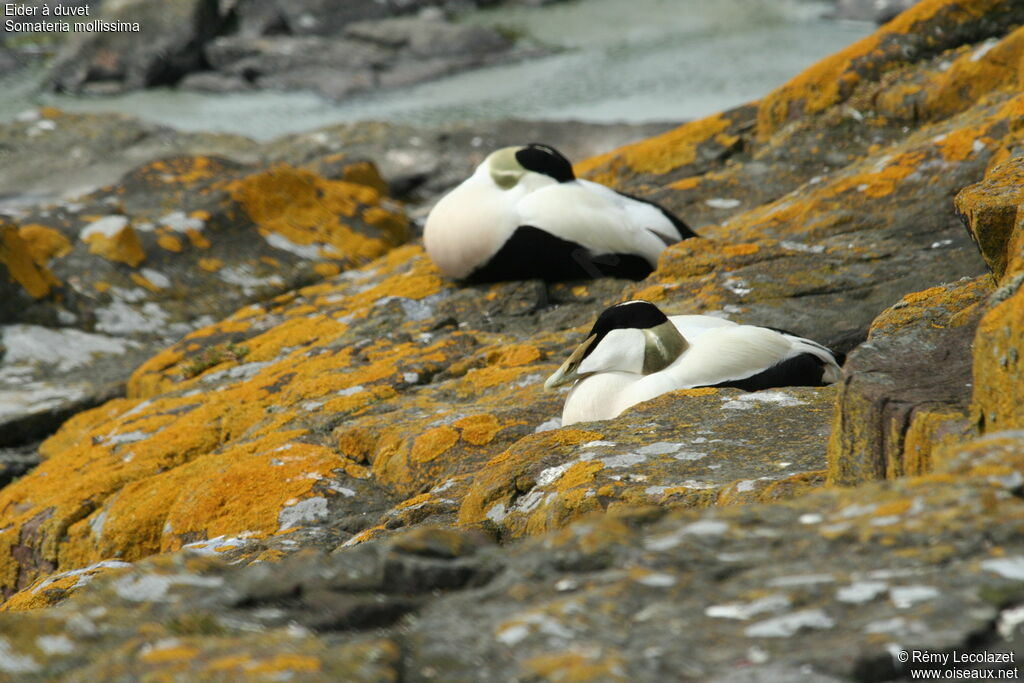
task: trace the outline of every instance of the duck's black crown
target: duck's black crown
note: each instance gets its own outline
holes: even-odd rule
[[[555,149],[547,145],[536,143],[531,143],[515,152],[516,158],[520,165],[527,170],[549,176],[558,182],[569,182],[576,179],[571,164],[568,159]]]

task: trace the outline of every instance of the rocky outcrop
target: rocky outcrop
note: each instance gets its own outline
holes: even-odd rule
[[[401,246],[365,266],[237,311],[193,332],[138,367],[125,397],[77,415],[42,445],[43,464],[0,492],[0,585],[9,597],[0,618],[7,673],[43,677],[302,675],[350,679],[773,680],[885,680],[909,674],[899,652],[1021,652],[1024,550],[1021,542],[1020,239],[1013,179],[1019,168],[1022,100],[1017,84],[1016,3],[926,0],[896,21],[753,104],[695,122],[578,165],[578,171],[678,210],[703,236],[668,248],[652,276],[639,284],[608,280],[553,286],[538,311],[539,285],[528,282],[462,287],[441,278],[418,245]],[[635,407],[615,420],[559,427],[560,396],[539,388],[605,305],[628,297],[648,297],[669,313],[705,312],[784,327],[851,351],[840,386],[751,393],[708,389],[676,392]],[[132,258],[130,240],[95,247]],[[218,168],[216,176],[238,183],[242,169]],[[309,215],[294,207],[289,222]]]
[[[184,133],[121,116],[79,115],[42,107],[0,127],[0,143],[13,153],[0,172],[0,184],[12,190],[2,205],[10,214],[2,223],[0,322],[0,344],[8,348],[0,357],[2,446],[29,444],[48,435],[70,415],[120,394],[131,371],[163,344],[252,300],[330,275],[351,264],[337,254],[318,259],[315,232],[343,252],[352,253],[337,220],[353,207],[341,199],[351,190],[356,201],[368,200],[357,188],[365,184],[375,192],[424,202],[468,175],[487,150],[533,138],[551,141],[580,157],[665,128],[656,124],[642,126],[510,121],[479,127],[456,125],[428,128],[372,123],[346,124],[261,144],[239,136]],[[0,482],[23,472],[38,460],[17,449]],[[242,238],[254,225],[233,214],[241,210],[268,226],[256,242]],[[151,329],[114,330],[118,316]],[[356,160],[379,158],[384,179]],[[221,246],[194,240],[226,229]],[[371,238],[355,250],[364,258],[378,252]],[[210,282],[224,277],[235,279],[220,284],[219,297],[209,295]],[[162,282],[161,275],[174,282],[174,291],[149,288]],[[386,214],[363,211],[359,220],[377,220]],[[395,232],[379,246],[382,250],[401,236]],[[393,217],[405,213],[384,200]],[[252,177],[227,189],[235,176]],[[157,282],[140,274],[157,271]],[[32,195],[14,190],[32,186]],[[180,155],[167,160],[169,149]]]
[[[0,273],[6,293],[0,309],[5,325],[0,334],[5,350],[0,381],[0,447],[24,444],[46,436],[69,415],[121,393],[129,370],[166,343],[253,300],[268,298],[373,259],[410,237],[404,212],[386,198],[386,187],[371,164],[338,156],[322,158],[313,166],[249,166],[218,157],[180,156],[150,162],[125,175],[119,182],[61,205],[33,209],[0,223]],[[197,362],[215,364],[220,353],[244,358],[246,349],[232,348]]]
[[[185,74],[203,66],[202,47],[219,33],[224,19],[215,0],[169,0],[158,4],[138,1],[105,4],[91,20],[118,26],[118,30],[98,30],[91,32],[73,32],[58,56],[50,77],[53,88],[63,92],[81,92],[88,83],[92,92],[127,90],[176,83]]]
[[[309,0],[303,2],[186,0],[155,4],[139,0],[105,4],[89,19],[122,29],[72,33],[60,51],[48,77],[49,86],[59,92],[104,94],[177,83],[190,89],[224,91],[266,88],[315,91],[337,100],[362,90],[413,84],[465,69],[542,53],[539,47],[517,47],[503,33],[480,25],[453,23],[445,12],[475,9],[477,2],[443,1],[339,3]]]

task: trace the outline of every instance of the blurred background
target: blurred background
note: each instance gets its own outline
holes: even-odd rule
[[[56,17],[6,16],[0,43],[0,122],[9,121],[35,106],[50,105],[72,112],[121,112],[180,129],[231,132],[262,140],[337,123],[371,120],[420,125],[490,121],[508,118],[644,123],[699,117],[755,99],[824,56],[871,32],[875,22],[889,18],[909,2],[777,0],[554,0],[391,0],[387,2],[327,2],[323,0],[181,0],[172,1],[64,2],[89,9],[89,16],[70,20],[138,23],[139,31],[80,33],[9,32],[8,27]]]

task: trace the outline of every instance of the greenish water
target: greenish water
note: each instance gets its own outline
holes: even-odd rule
[[[88,98],[41,94],[34,90],[38,77],[22,77],[19,82],[1,83],[0,120],[8,120],[29,107],[48,104],[74,111],[128,113],[182,129],[233,132],[264,139],[341,122],[371,119],[420,124],[505,118],[574,119],[599,122],[677,120],[698,117],[757,98],[816,61],[867,34],[873,28],[867,24],[839,23],[818,18],[825,5],[781,0],[578,0],[548,7],[504,9],[482,12],[468,20],[497,26],[564,49],[548,57],[464,73],[409,88],[364,94],[335,103],[309,93],[262,92],[216,95],[161,88],[114,97]]]

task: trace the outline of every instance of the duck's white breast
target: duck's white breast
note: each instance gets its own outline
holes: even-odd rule
[[[619,414],[624,408],[620,407],[621,398],[642,376],[633,373],[619,372],[605,372],[588,377],[576,382],[568,394],[563,408],[562,421],[563,426],[579,422],[611,419]]]

